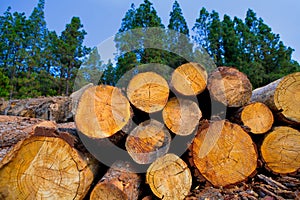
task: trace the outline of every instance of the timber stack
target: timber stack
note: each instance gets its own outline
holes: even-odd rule
[[[125,89],[107,85],[89,85],[75,94],[76,100],[68,97],[50,101],[42,100],[42,102],[30,100],[19,103],[15,101],[2,102],[0,106],[6,111],[2,114],[18,113],[28,113],[24,117],[0,116],[0,199],[122,199],[126,200],[149,199],[295,199],[300,197],[300,72],[290,74],[265,86],[254,90],[247,76],[234,67],[219,67],[208,74],[204,67],[197,63],[185,63],[168,75],[156,73],[152,71],[137,73],[128,83]],[[97,153],[88,147],[83,138],[95,144],[97,151],[107,155],[114,163],[110,165],[97,157]],[[37,111],[53,108],[56,104],[56,114],[52,111],[38,119]],[[118,156],[107,150],[109,145],[117,147],[126,157]],[[74,119],[74,123],[67,128],[60,123],[70,121],[70,114]],[[63,116],[63,119],[49,118],[49,116]],[[59,109],[67,109],[64,113]]]

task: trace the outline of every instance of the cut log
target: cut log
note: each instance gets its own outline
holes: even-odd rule
[[[0,163],[0,198],[5,199],[83,199],[87,193],[94,178],[97,168],[97,163],[92,157],[87,154],[78,152],[74,146],[69,145],[75,140],[68,134],[63,132],[61,136],[55,137],[56,133],[54,128],[36,128],[37,132],[32,136],[17,143],[13,148]],[[48,135],[53,135],[50,137],[41,135]]]
[[[141,176],[134,172],[133,167],[129,163],[122,161],[116,161],[110,168],[107,172],[97,184],[93,189],[90,195],[91,200],[97,199],[102,200],[109,200],[107,199],[116,200],[137,200],[139,196],[139,187],[141,183]]]
[[[300,132],[297,130],[289,127],[283,126],[275,127],[266,137],[263,141],[261,147],[261,151],[262,157],[266,164],[267,168],[271,169],[273,172],[282,174],[296,172],[300,167]]]
[[[202,175],[215,186],[225,186],[243,181],[252,174],[254,173],[257,165],[257,153],[256,148],[250,136],[238,125],[224,120],[210,122],[212,123],[203,122],[193,142],[192,150],[193,162]]]
[[[163,118],[164,122],[169,129],[174,133],[178,135],[182,135],[184,136],[192,134],[195,129],[199,123],[200,118],[201,120],[202,114],[197,103],[193,101],[185,99],[179,99],[174,97],[169,100],[167,104],[163,110]]]
[[[159,158],[154,162],[150,166],[147,171],[146,176],[146,181],[150,186],[153,193],[158,197],[165,200],[181,200],[185,198],[188,194],[191,188],[192,182],[192,178],[191,173],[186,163],[175,154],[167,154],[164,156]]]
[[[232,67],[219,67],[209,75],[208,82],[208,90],[210,91],[210,95],[217,101],[220,102],[229,107],[239,107],[243,106],[248,103],[251,97],[252,93],[252,87],[251,83],[245,74],[236,69]]]
[[[126,97],[122,94],[118,88],[112,86],[102,85],[90,87],[85,90],[81,97],[79,102],[75,117],[75,121],[77,129],[82,133],[87,136],[93,138],[105,138],[109,137],[113,135],[124,127],[128,123],[131,116],[130,105]]]
[[[190,96],[199,94],[205,90],[207,83],[207,73],[204,67],[197,63],[187,63],[182,65],[175,69],[172,75],[171,80],[171,84],[175,91],[183,95]]]
[[[255,102],[250,104],[249,104],[239,109],[232,117],[232,121],[236,122],[246,127],[251,132],[255,134],[261,134],[265,133],[271,129],[274,121],[273,113],[271,111],[265,104],[259,102]]]
[[[0,114],[5,115],[17,116],[33,118],[38,118],[51,121],[55,121],[60,123],[69,121],[73,118],[71,102],[71,97],[66,97],[58,96],[56,97],[48,97],[34,98],[15,100],[6,101],[0,102]]]
[[[168,152],[171,141],[171,136],[167,129],[165,128],[163,124],[155,120],[147,120],[135,128],[128,136],[126,140],[125,146],[127,151],[134,161],[140,164],[146,164],[154,162],[157,158],[163,156]]]
[[[95,86],[94,85],[93,83],[89,83],[85,85],[78,90],[73,92],[70,96],[72,104],[72,108],[71,113],[72,111],[73,116],[75,116],[79,101],[82,95],[87,88]]]
[[[263,87],[255,89],[253,92],[251,99],[252,102],[261,102],[267,105],[273,111],[278,114],[278,119],[282,120],[286,122],[300,124],[300,100],[299,102],[300,96],[300,72],[295,72],[297,73],[290,74],[267,85]]]
[[[145,73],[140,73],[134,76],[130,81],[127,88],[127,96],[131,103],[137,108],[145,112],[150,113],[156,112],[162,110],[166,104],[169,96],[169,87],[167,81],[161,76],[153,72],[143,72]]]

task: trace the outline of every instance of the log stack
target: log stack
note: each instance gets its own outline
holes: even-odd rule
[[[186,63],[174,70],[169,82],[156,72],[145,72],[136,74],[129,82],[125,92],[115,87],[106,85],[90,86],[80,91],[80,99],[72,108],[76,108],[75,117],[75,128],[58,129],[56,123],[37,119],[0,117],[0,123],[3,128],[0,132],[0,150],[2,157],[0,161],[0,199],[37,199],[41,198],[80,199],[197,199],[205,198],[212,199],[234,198],[247,199],[269,198],[274,199],[299,198],[300,176],[300,134],[299,130],[300,84],[300,73],[291,74],[264,87],[253,90],[247,75],[232,67],[220,67],[208,74],[199,63]],[[112,157],[116,162],[111,166],[106,166],[94,158],[82,145],[80,134],[98,144],[96,148],[101,148],[102,142],[108,139],[129,157],[124,160]],[[215,102],[225,108],[226,116],[210,110]],[[13,128],[21,123],[23,128]],[[12,123],[17,119],[17,124]],[[178,153],[178,148],[183,151]]]

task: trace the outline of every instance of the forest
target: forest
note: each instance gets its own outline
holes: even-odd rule
[[[254,88],[259,87],[293,72],[300,71],[299,63],[292,59],[293,49],[285,45],[278,33],[273,33],[271,28],[260,18],[256,14],[253,10],[249,9],[245,15],[245,19],[225,15],[220,17],[217,11],[209,11],[205,8],[199,8],[199,14],[192,28],[188,27],[179,4],[176,0],[170,12],[168,25],[164,25],[153,5],[149,0],[145,1],[136,7],[133,3],[120,23],[120,27],[114,39],[117,51],[114,60],[109,60],[106,64],[101,58],[96,47],[88,47],[84,45],[84,40],[87,33],[79,17],[73,16],[70,22],[60,34],[48,29],[44,14],[45,0],[40,0],[29,16],[24,13],[12,12],[10,6],[0,17],[0,97],[7,99],[16,99],[43,96],[68,96],[73,90],[75,78],[84,77],[83,82],[102,83],[114,86],[126,72],[142,64],[155,63],[166,65],[175,68],[187,62],[186,56],[182,56],[172,53],[175,48],[182,47],[176,50],[181,55],[187,55],[189,59],[197,60],[201,55],[193,49],[193,43],[201,46],[217,66],[232,66],[237,68],[248,76]],[[139,29],[143,30],[148,27],[156,27],[160,29],[159,38],[156,34],[149,42],[142,37],[138,38],[138,48],[130,52],[127,47],[132,45],[128,39],[131,30]],[[145,47],[147,42],[158,43],[162,46],[164,50]],[[81,66],[85,66],[84,70],[78,71]]]

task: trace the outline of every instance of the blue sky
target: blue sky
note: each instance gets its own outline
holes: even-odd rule
[[[204,7],[209,11],[216,10],[220,15],[221,20],[225,13],[232,17],[236,16],[242,19],[245,18],[246,11],[250,8],[256,12],[257,16],[262,18],[265,23],[269,25],[274,33],[280,34],[281,39],[286,45],[291,47],[295,50],[293,54],[294,59],[300,62],[300,0],[178,0],[183,12],[184,16],[188,23],[190,29],[192,28],[201,8]],[[50,30],[55,30],[59,35],[64,29],[66,24],[69,23],[73,16],[79,16],[88,34],[85,39],[85,45],[90,47],[95,46],[116,34],[121,24],[122,19],[132,3],[138,6],[144,0],[133,0],[129,1],[125,0],[46,0],[45,10],[45,14],[47,25]],[[38,0],[0,0],[0,11],[2,16],[8,6],[12,6],[12,11],[25,12],[26,16],[30,15]],[[174,0],[151,0],[160,17],[162,18],[163,23],[167,26],[169,18],[169,14],[171,10]]]

